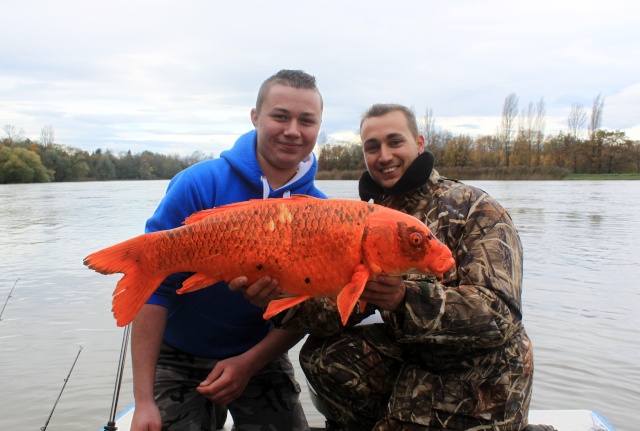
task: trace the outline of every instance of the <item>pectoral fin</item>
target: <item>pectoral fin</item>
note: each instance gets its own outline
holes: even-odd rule
[[[216,283],[220,281],[220,279],[207,274],[201,273],[196,273],[185,280],[181,288],[177,290],[177,293],[180,294],[197,291],[204,288]]]
[[[347,325],[346,324],[350,315],[365,287],[366,283],[369,279],[371,274],[369,268],[364,265],[359,265],[355,267],[351,282],[344,287],[338,295],[337,300],[337,305],[343,325]]]
[[[281,312],[298,304],[310,298],[310,296],[296,296],[292,297],[288,297],[288,298],[272,300],[269,304],[266,310],[263,315],[263,317],[265,320],[270,318]]]

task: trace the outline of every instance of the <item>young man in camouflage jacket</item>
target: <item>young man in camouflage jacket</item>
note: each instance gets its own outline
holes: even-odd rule
[[[522,324],[522,248],[518,233],[506,211],[483,190],[441,177],[433,168],[433,155],[424,149],[424,138],[419,134],[414,113],[402,105],[374,105],[363,115],[360,129],[367,169],[359,183],[360,198],[408,213],[423,221],[439,239],[452,250],[457,263],[440,279],[424,276],[399,277],[381,276],[369,282],[361,298],[369,304],[364,310],[355,310],[345,328],[341,324],[334,301],[330,299],[311,299],[273,318],[277,326],[310,333],[301,351],[300,361],[307,378],[332,418],[344,431],[437,430],[521,430],[526,427],[532,387],[533,355],[531,343]],[[262,280],[244,291],[255,303],[263,305],[280,291],[276,281]],[[376,309],[380,310],[384,323],[354,326]]]

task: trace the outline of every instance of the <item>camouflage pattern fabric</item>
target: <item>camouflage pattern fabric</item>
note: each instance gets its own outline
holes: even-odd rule
[[[299,398],[300,387],[295,379],[293,367],[286,354],[281,356],[266,366],[252,377],[242,396],[228,406],[216,406],[194,389],[206,378],[218,360],[194,357],[163,343],[158,361],[154,390],[157,404],[160,410],[163,421],[162,431],[212,431],[223,428],[227,407],[234,421],[234,431],[270,431],[279,430],[308,431],[309,429]]]
[[[342,327],[334,302],[329,299],[309,300],[275,317],[273,322],[280,327],[311,333],[301,351],[301,365],[308,379],[345,431],[358,430],[520,430],[526,426],[533,379],[533,350],[521,321],[522,249],[518,234],[508,214],[495,200],[479,189],[443,178],[434,170],[428,183],[415,192],[383,198],[376,203],[400,210],[424,221],[434,234],[452,250],[457,264],[439,280],[424,276],[408,276],[404,308],[394,312],[380,312],[385,323],[366,326],[352,326],[374,311],[371,305],[353,314],[346,327]]]

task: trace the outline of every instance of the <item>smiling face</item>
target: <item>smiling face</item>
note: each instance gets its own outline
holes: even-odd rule
[[[419,154],[424,151],[424,139],[422,135],[415,136],[410,130],[406,116],[402,111],[394,110],[383,115],[368,117],[362,123],[360,132],[366,166],[373,180],[387,190],[396,184]]]
[[[271,185],[275,189],[280,187],[295,175],[300,162],[306,158],[313,150],[320,129],[322,118],[322,102],[319,92],[313,89],[299,88],[276,84],[271,87],[258,111],[255,107],[251,112],[251,118],[257,132],[257,154],[259,163]]]

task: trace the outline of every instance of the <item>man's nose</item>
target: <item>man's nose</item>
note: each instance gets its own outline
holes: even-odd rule
[[[385,146],[387,145],[382,145],[380,149],[380,161],[384,162],[389,161],[393,158],[393,154],[389,147]]]
[[[290,121],[284,131],[285,135],[295,137],[300,136],[300,131],[298,123],[295,121]]]

